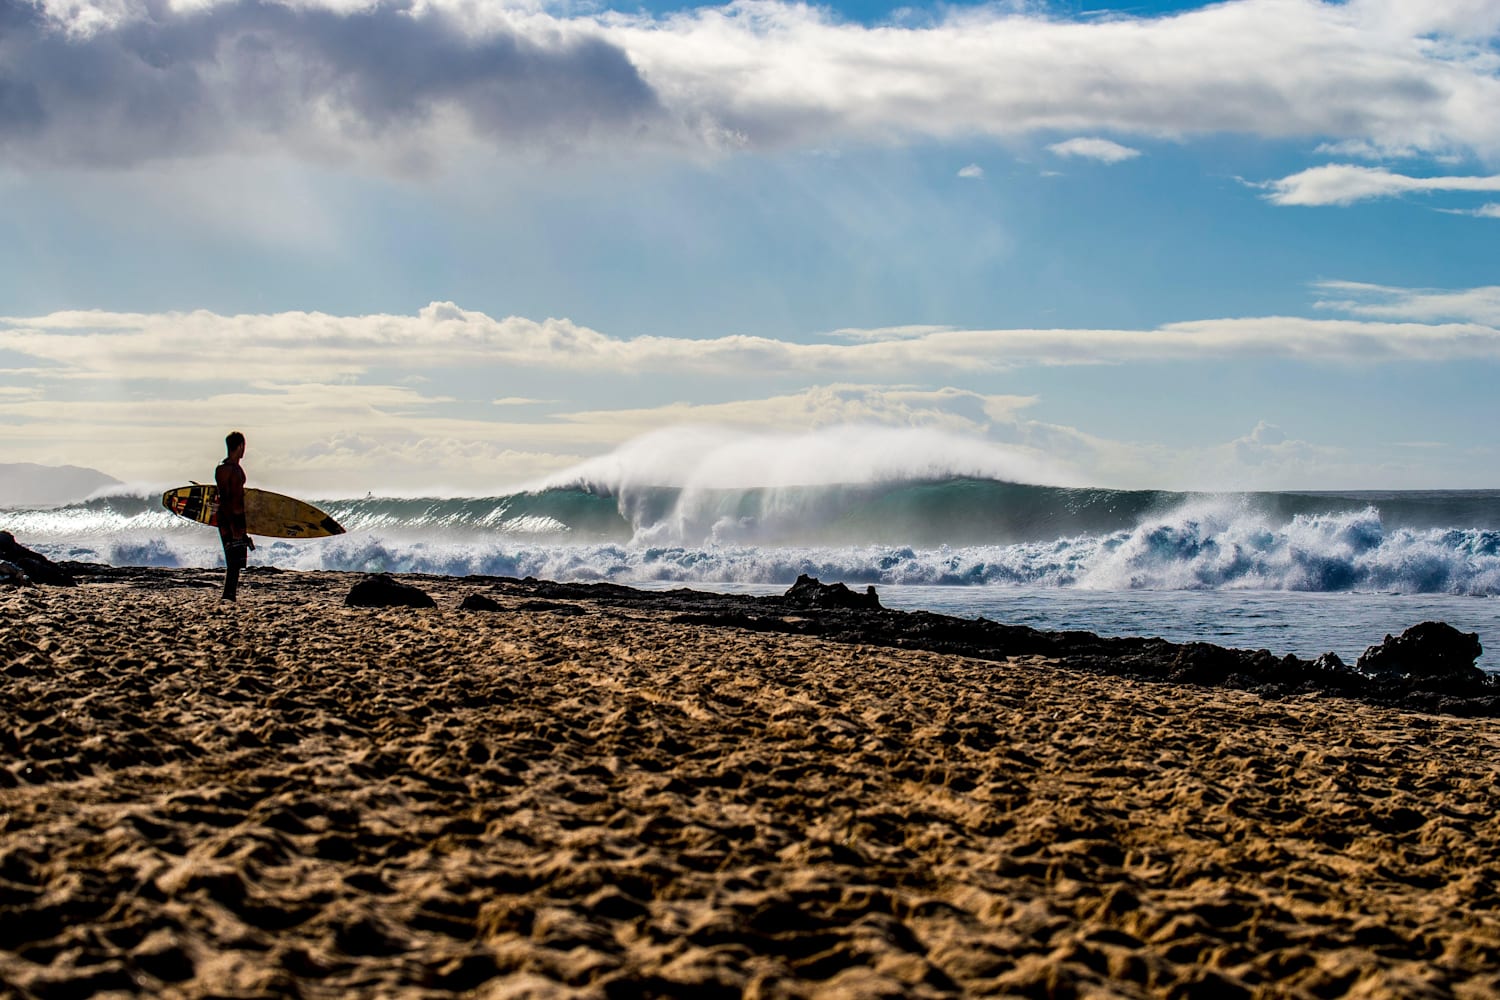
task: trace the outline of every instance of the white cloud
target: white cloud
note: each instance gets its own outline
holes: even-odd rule
[[[912,324],[896,326],[873,328],[841,328],[830,332],[828,336],[835,338],[863,342],[902,340],[917,339],[930,334],[942,332],[953,329],[950,327],[926,324]]]
[[[789,434],[850,425],[896,427],[993,439],[1047,480],[1127,485],[1300,484],[1291,479],[1265,480],[1276,462],[1324,484],[1339,465],[1326,455],[1315,461],[1264,425],[1213,454],[1098,438],[1080,430],[1024,418],[1035,398],[939,387],[973,374],[1023,366],[1268,358],[1345,363],[1500,361],[1500,286],[1457,290],[1406,289],[1350,282],[1322,282],[1318,309],[1339,316],[1204,319],[1147,329],[964,329],[928,326],[842,331],[811,344],[748,337],[618,338],[562,320],[497,319],[439,302],[410,315],[335,316],[312,313],[224,316],[206,312],[155,314],[61,312],[39,317],[0,319],[0,347],[15,367],[0,376],[1,413],[8,459],[92,466],[126,479],[163,483],[201,476],[217,460],[224,422],[247,431],[263,485],[312,495],[400,488],[489,492],[555,473],[634,438],[678,425],[703,425]],[[638,375],[646,399],[660,399],[662,380],[692,386],[698,401],[606,409],[581,404],[607,385],[616,399],[622,373]],[[557,402],[504,392],[510,386],[524,390],[550,370],[578,388]],[[754,378],[819,384],[799,392],[758,395]],[[376,384],[375,372],[401,372],[402,384]],[[1351,467],[1345,482],[1379,482]],[[241,359],[231,371],[219,362],[227,352]]]
[[[958,171],[957,176],[966,179],[981,179],[985,176],[983,168],[976,164],[969,164]]]
[[[1399,196],[1404,194],[1454,191],[1475,192],[1500,191],[1500,175],[1482,176],[1411,177],[1380,168],[1353,165],[1332,164],[1313,168],[1261,185],[1270,192],[1266,197],[1272,204],[1306,206],[1349,205],[1359,201]]]
[[[1487,203],[1475,209],[1445,209],[1439,210],[1449,214],[1463,215],[1478,218],[1495,218],[1500,219],[1500,203]]]
[[[175,408],[155,399],[73,400],[34,398],[0,402],[8,457],[53,465],[81,462],[155,489],[206,476],[222,454],[222,424],[231,423],[249,435],[248,466],[256,485],[313,497],[361,495],[367,491],[405,495],[493,494],[542,484],[587,481],[618,487],[645,482],[706,486],[853,481],[880,473],[986,476],[1067,485],[1202,489],[1431,486],[1431,475],[1379,464],[1367,457],[1297,439],[1265,422],[1230,442],[1188,445],[1122,440],[1027,416],[1039,399],[946,387],[837,383],[765,397],[745,396],[716,403],[613,409],[559,409],[529,422],[455,418],[441,397],[425,397],[405,387],[312,384],[269,385],[202,396]],[[1484,467],[1440,447],[1429,461],[1458,475]],[[203,420],[183,420],[182,413],[205,414]]]
[[[499,492],[542,480],[634,439],[684,426],[715,427],[714,436],[776,433],[788,436],[852,426],[906,429],[917,434],[903,461],[931,453],[932,435],[979,435],[1035,402],[1031,397],[985,395],[963,390],[844,384],[811,387],[798,393],[704,405],[676,404],[636,409],[560,410],[526,423],[449,416],[446,397],[427,397],[404,387],[309,384],[267,384],[193,399],[188,408],[244,430],[249,440],[247,462],[260,486],[322,496],[385,493]],[[221,455],[223,427],[180,419],[185,407],[167,407],[157,400],[17,400],[7,403],[0,396],[0,419],[8,422],[7,454],[49,464],[85,454],[98,466],[156,487],[206,475]],[[1010,474],[1062,480],[1066,470],[1023,447],[1011,449]],[[847,435],[844,461],[883,461],[876,448],[855,448]],[[814,464],[832,471],[836,448]],[[783,469],[788,477],[803,466],[792,462]]]
[[[546,5],[433,0],[414,6],[345,0],[307,0],[285,5],[236,0],[165,5],[129,0],[46,0],[40,7],[16,4],[0,52],[11,79],[0,145],[8,163],[121,166],[182,157],[282,153],[318,160],[377,162],[403,172],[430,167],[467,143],[510,153],[578,154],[606,146],[717,152],[834,143],[1096,131],[1171,138],[1228,132],[1366,145],[1368,149],[1500,154],[1500,87],[1490,0],[1429,5],[1305,0],[1235,0],[1161,17],[1069,21],[1008,4],[952,9],[927,22],[871,26],[836,21],[825,8],[761,0],[682,11],[660,19],[614,12],[565,13]]]
[[[1118,163],[1140,156],[1139,150],[1102,138],[1079,137],[1050,145],[1046,148],[1057,156],[1091,159],[1110,164]]]
[[[0,398],[0,421],[5,421],[7,453],[43,464],[61,464],[83,458],[118,477],[163,486],[193,478],[203,479],[222,455],[222,434],[232,425],[244,431],[249,439],[248,459],[259,485],[327,496],[396,489],[491,491],[551,473],[624,438],[610,427],[558,422],[523,423],[452,416],[449,397],[423,395],[408,388],[379,385],[261,384],[200,395],[174,396],[181,406],[165,405],[162,399],[40,397],[10,402]],[[201,419],[182,419],[185,412],[203,415]]]
[[[1364,139],[1351,139],[1339,141],[1322,143],[1315,147],[1314,152],[1321,155],[1355,158],[1369,160],[1384,160],[1417,157],[1421,151],[1409,146],[1397,147],[1383,147]]]
[[[985,394],[951,388],[934,390],[912,387],[853,384],[831,384],[788,395],[760,399],[703,404],[676,403],[636,410],[578,411],[559,418],[571,422],[604,423],[625,428],[631,436],[665,426],[707,424],[746,429],[770,429],[782,431],[866,423],[935,428],[956,431],[981,429],[993,420],[1005,418],[1035,403],[1035,397]]]
[[[1406,0],[1353,0],[1350,4],[1362,21],[1373,29],[1398,37],[1421,37],[1434,34],[1448,36],[1454,40],[1484,44],[1500,37],[1500,9],[1490,0],[1441,0],[1437,2],[1414,4]]]
[[[1500,286],[1490,286],[1458,291],[1423,289],[1408,289],[1345,281],[1324,281],[1313,286],[1327,295],[1340,297],[1322,299],[1315,304],[1318,308],[1335,310],[1352,315],[1424,323],[1448,321],[1483,324],[1500,328]]]
[[[1152,20],[1112,19],[1086,23],[1056,21],[989,8],[958,12],[930,30],[872,29],[829,23],[814,9],[751,2],[672,18],[665,30],[637,24],[618,36],[667,106],[729,121],[759,145],[825,135],[830,129],[877,138],[916,133],[933,136],[968,134],[1013,135],[1044,129],[1079,131],[1098,129],[1165,137],[1227,130],[1271,136],[1319,136],[1434,149],[1449,145],[1498,148],[1500,126],[1488,112],[1500,91],[1487,53],[1423,44],[1420,36],[1400,34],[1380,12],[1297,0],[1241,0]]]
[[[64,312],[31,318],[0,318],[0,348],[36,361],[23,375],[39,382],[125,382],[144,379],[190,384],[280,382],[290,370],[311,383],[353,383],[375,368],[417,375],[458,371],[507,373],[532,369],[587,373],[685,374],[742,380],[751,372],[761,376],[832,377],[999,370],[1022,366],[1265,357],[1358,362],[1500,358],[1500,329],[1489,311],[1421,315],[1397,310],[1385,314],[1352,298],[1343,312],[1398,321],[1290,317],[1226,318],[1174,323],[1150,329],[968,329],[917,327],[837,332],[843,343],[802,343],[739,335],[699,338],[640,337],[621,339],[560,319],[494,318],[447,303],[433,303],[412,316],[382,314],[350,317],[313,313],[221,316],[210,312],[151,314]],[[233,373],[226,376],[221,353],[204,345],[252,345],[257,349],[237,351]],[[1490,289],[1440,293],[1444,303],[1488,301]],[[1418,292],[1396,296],[1410,310]]]

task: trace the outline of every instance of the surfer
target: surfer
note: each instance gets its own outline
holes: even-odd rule
[[[246,475],[240,465],[246,447],[245,436],[240,431],[231,431],[225,438],[227,456],[215,469],[215,479],[219,500],[218,526],[225,556],[226,572],[223,600],[233,602],[236,598],[240,571],[246,564],[248,551],[255,548],[246,528],[245,493]]]

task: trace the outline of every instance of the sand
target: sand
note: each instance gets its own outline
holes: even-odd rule
[[[704,996],[1494,997],[1500,993],[1500,825],[1496,819],[1497,721],[1408,713],[1335,698],[1285,698],[1094,676],[1034,657],[1000,662],[673,621],[667,613],[559,600],[543,606],[494,589],[499,612],[459,611],[475,581],[420,579],[436,610],[346,609],[350,575],[251,572],[238,607],[219,605],[216,573],[155,570],[124,581],[0,593],[0,994],[19,997]]]

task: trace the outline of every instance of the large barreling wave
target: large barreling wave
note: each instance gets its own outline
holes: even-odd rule
[[[1500,491],[1187,493],[1034,485],[1020,479],[1047,474],[997,450],[962,446],[943,435],[887,435],[873,460],[868,441],[823,435],[791,462],[785,449],[768,454],[763,442],[707,448],[695,464],[647,439],[552,480],[492,497],[335,499],[319,502],[348,532],[330,540],[262,542],[255,560],[289,568],[651,582],[784,584],[801,573],[858,584],[1018,585],[1109,590],[1210,590],[1347,591],[1500,595]],[[0,526],[48,556],[124,565],[213,566],[220,560],[216,533],[163,511],[156,493],[102,496],[58,509],[0,511]]]

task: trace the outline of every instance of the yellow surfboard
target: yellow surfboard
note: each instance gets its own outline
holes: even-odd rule
[[[301,500],[256,488],[245,488],[247,530],[250,535],[284,538],[314,538],[342,534],[346,531],[336,520],[317,508]],[[217,526],[219,505],[217,486],[195,484],[169,490],[162,495],[163,507],[174,514],[206,525]]]

